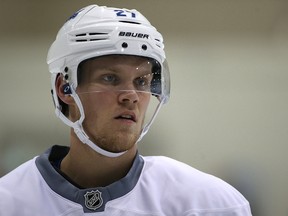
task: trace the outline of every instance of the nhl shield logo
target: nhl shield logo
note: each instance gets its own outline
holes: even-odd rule
[[[84,194],[85,201],[85,205],[88,209],[93,210],[95,210],[101,207],[103,203],[103,198],[102,200],[101,192],[99,190],[93,191],[95,190],[88,192],[87,191],[85,195]]]

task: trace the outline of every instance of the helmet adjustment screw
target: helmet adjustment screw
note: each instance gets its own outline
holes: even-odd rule
[[[68,80],[69,76],[67,72],[68,72],[68,67],[65,67],[64,70],[65,74],[64,75],[64,79],[67,80]]]

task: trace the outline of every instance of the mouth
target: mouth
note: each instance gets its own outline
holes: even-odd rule
[[[115,119],[119,120],[123,120],[135,122],[136,123],[137,121],[134,113],[125,113],[121,114],[115,117]]]

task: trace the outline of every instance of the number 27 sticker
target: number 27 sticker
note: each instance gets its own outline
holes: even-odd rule
[[[136,14],[134,12],[122,10],[114,10],[114,13],[115,11],[117,16],[127,17],[136,18]]]

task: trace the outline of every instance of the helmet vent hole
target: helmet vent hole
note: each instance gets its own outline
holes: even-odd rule
[[[84,34],[77,34],[76,37],[86,36],[86,33],[82,33]]]
[[[123,44],[122,42],[122,47],[125,48],[129,47],[128,46],[128,45],[125,41]]]
[[[121,21],[118,22],[133,24],[142,24],[138,22],[128,21],[121,20]]]
[[[103,32],[88,32],[86,33],[76,34],[74,40],[76,42],[83,42],[96,41],[107,40],[109,35],[107,34],[109,33]]]
[[[147,45],[143,44],[142,47],[142,49],[146,51],[147,49]]]
[[[88,34],[90,35],[108,35],[108,33],[95,32],[91,32],[91,33]]]

